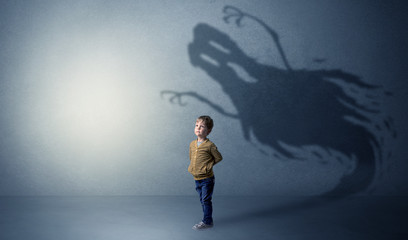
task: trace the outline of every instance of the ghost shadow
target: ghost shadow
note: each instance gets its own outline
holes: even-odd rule
[[[259,141],[277,151],[276,158],[296,159],[296,154],[293,149],[308,146],[317,146],[320,150],[312,151],[316,158],[323,158],[328,155],[333,155],[333,150],[343,155],[334,157],[340,162],[350,159],[355,159],[356,163],[352,171],[344,175],[335,188],[323,195],[328,196],[345,196],[364,191],[369,187],[375,177],[377,169],[377,163],[381,160],[382,152],[382,146],[375,133],[366,126],[374,123],[370,117],[380,113],[375,107],[378,103],[369,91],[377,91],[379,87],[366,84],[357,76],[339,69],[333,70],[294,70],[290,65],[279,42],[279,35],[261,20],[236,8],[228,6],[223,10],[226,14],[225,21],[235,19],[238,26],[244,18],[252,19],[262,25],[273,39],[281,55],[285,68],[280,68],[259,63],[248,55],[226,34],[207,24],[201,23],[194,28],[194,38],[188,49],[191,64],[207,73],[212,79],[222,86],[224,93],[228,95],[237,110],[236,114],[228,113],[218,104],[214,103],[209,99],[194,92],[163,91],[162,94],[169,94],[173,96],[169,99],[183,105],[181,100],[182,96],[189,96],[209,105],[226,116],[238,119],[241,124],[245,139],[250,140],[250,131]],[[391,131],[391,119],[386,119],[381,127],[377,125],[377,130],[386,130]],[[360,96],[369,99],[370,104],[361,104]],[[347,93],[346,88],[351,85],[355,94]]]

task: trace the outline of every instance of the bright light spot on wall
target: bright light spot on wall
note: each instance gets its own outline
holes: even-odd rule
[[[119,63],[112,60],[112,56],[105,56],[100,59],[100,55],[76,58],[76,63],[64,73],[68,76],[56,91],[54,96],[59,105],[58,115],[61,116],[59,120],[61,127],[71,140],[78,141],[83,144],[102,147],[105,147],[116,142],[111,139],[121,139],[119,135],[124,133],[124,128],[126,128],[132,112],[131,100],[128,95],[127,86],[122,83],[124,76],[120,69]]]
[[[30,114],[26,117],[30,123],[25,125],[25,132],[31,132],[37,142],[48,152],[53,152],[56,157],[71,155],[73,160],[77,161],[88,168],[101,167],[100,163],[112,162],[123,156],[125,149],[132,149],[129,143],[137,129],[135,121],[146,106],[137,98],[144,89],[137,88],[137,67],[129,68],[129,56],[119,40],[107,29],[103,28],[98,30],[82,32],[72,32],[69,39],[57,38],[50,42],[40,38],[36,44],[44,46],[33,51],[30,64],[26,72],[26,78],[36,84],[31,87],[31,96],[27,96],[31,101],[24,111]],[[56,33],[59,37],[59,29]]]

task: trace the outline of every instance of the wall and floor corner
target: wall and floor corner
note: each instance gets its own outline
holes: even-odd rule
[[[240,240],[258,233],[259,239],[267,239],[275,233],[278,239],[297,239],[337,237],[343,239],[408,237],[401,216],[408,208],[404,200],[408,194],[407,176],[408,110],[406,106],[408,91],[406,59],[407,45],[407,4],[402,1],[230,1],[207,0],[197,1],[73,1],[6,1],[1,3],[0,20],[0,223],[4,239],[15,239],[35,233],[40,239],[51,239],[64,234],[69,239],[96,237],[106,239],[128,239],[130,233],[156,240],[168,233],[174,240],[192,236],[178,231],[193,218],[184,209],[195,209],[195,193],[192,178],[188,173],[188,144],[194,137],[193,128],[196,117],[204,114],[213,116],[215,127],[209,138],[216,143],[225,159],[215,169],[217,182],[215,196],[219,196],[221,228],[201,237],[234,236]],[[154,234],[155,219],[171,222],[179,212],[183,212],[177,220]],[[269,224],[279,224],[295,222],[292,227],[268,228]],[[75,218],[83,209],[88,209],[88,218]],[[109,228],[110,215],[121,227]],[[324,220],[333,213],[338,215],[330,224]],[[316,216],[311,219],[297,216],[300,212]],[[53,220],[52,214],[71,205]],[[57,222],[58,226],[52,231],[44,231]],[[145,206],[145,211],[132,210],[138,206]],[[376,221],[361,225],[368,217]],[[364,202],[366,209],[356,207]],[[347,209],[346,214],[334,209]],[[145,226],[141,228],[129,228],[133,225]],[[320,227],[311,227],[314,220]],[[87,225],[89,232],[80,228]],[[122,207],[114,208],[119,201]]]

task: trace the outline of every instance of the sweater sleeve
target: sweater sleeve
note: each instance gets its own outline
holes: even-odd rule
[[[210,149],[211,153],[214,158],[214,165],[220,162],[223,158],[221,154],[218,150],[215,144],[212,144]]]
[[[192,157],[191,153],[192,155],[192,146],[191,148],[192,143],[190,143],[189,148],[189,159],[190,161]]]

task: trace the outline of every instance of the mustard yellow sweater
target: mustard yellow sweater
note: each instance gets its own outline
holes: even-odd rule
[[[197,147],[197,140],[192,141],[189,148],[190,164],[188,170],[193,176],[195,180],[200,180],[214,176],[213,170],[213,166],[222,160],[222,156],[217,149],[216,145],[208,139],[207,139]]]

